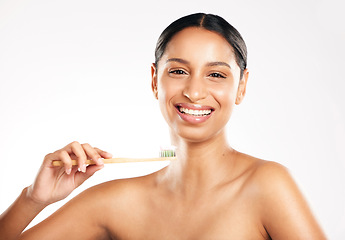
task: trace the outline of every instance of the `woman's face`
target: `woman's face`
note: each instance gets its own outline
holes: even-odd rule
[[[155,95],[158,100],[163,115],[171,129],[171,133],[181,137],[189,141],[197,142],[204,141],[219,135],[223,130],[230,117],[235,104],[239,104],[244,96],[248,74],[246,70],[240,82],[240,69],[236,62],[232,48],[228,42],[219,34],[200,28],[191,27],[178,32],[171,40],[168,44],[164,53],[157,66],[152,65],[152,88]]]

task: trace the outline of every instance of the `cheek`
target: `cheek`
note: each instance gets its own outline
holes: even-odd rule
[[[234,89],[234,87],[228,86],[227,87],[223,86],[223,87],[218,89],[214,89],[213,96],[215,100],[218,104],[219,106],[219,110],[220,118],[218,118],[219,124],[222,125],[226,125],[230,119],[235,105],[237,89]]]
[[[235,104],[236,96],[237,92],[237,88],[235,86],[225,85],[227,86],[216,87],[218,88],[213,88],[212,95],[213,95],[215,99],[222,108],[231,107]]]
[[[158,82],[158,100],[160,108],[161,111],[165,119],[168,120],[169,119],[169,115],[171,115],[171,109],[173,109],[170,104],[171,104],[171,100],[176,94],[176,93],[178,90],[176,85],[170,83],[170,82],[162,80]]]
[[[181,81],[178,81],[171,79],[163,79],[158,82],[158,100],[165,101],[167,104],[168,102],[166,101],[170,101],[170,99],[177,95],[179,95],[183,90],[183,83],[182,85]]]
[[[160,86],[159,88],[158,86],[158,100],[160,108],[163,114],[164,114],[165,110],[166,101],[167,97],[167,92],[166,94],[165,88],[164,88]]]
[[[170,94],[169,89],[166,85],[165,82],[160,81],[158,84],[158,100],[160,104],[160,105],[165,104],[166,100],[167,98],[168,100]]]

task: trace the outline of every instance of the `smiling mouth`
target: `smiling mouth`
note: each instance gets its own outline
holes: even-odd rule
[[[212,110],[210,109],[200,110],[190,109],[179,106],[177,106],[178,111],[184,114],[198,117],[203,116],[207,116],[211,114]]]

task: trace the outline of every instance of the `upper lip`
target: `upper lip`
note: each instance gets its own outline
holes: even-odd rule
[[[209,110],[214,111],[214,108],[210,106],[197,104],[183,103],[178,103],[174,105],[176,106],[174,107],[179,108],[181,107],[194,110]]]

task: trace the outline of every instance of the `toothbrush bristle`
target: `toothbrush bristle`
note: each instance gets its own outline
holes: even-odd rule
[[[175,157],[176,155],[175,150],[170,148],[171,149],[161,149],[159,156],[160,157]]]

